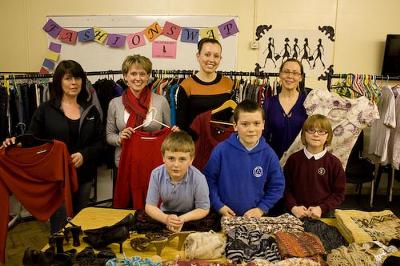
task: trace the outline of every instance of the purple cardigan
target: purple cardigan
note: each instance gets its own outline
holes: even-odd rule
[[[295,104],[290,111],[288,115],[286,115],[279,101],[278,95],[273,96],[265,99],[264,108],[266,116],[266,120],[264,132],[263,134],[267,142],[277,154],[278,158],[281,158],[283,154],[290,146],[300,131],[307,116],[306,111],[303,105],[306,95],[304,94],[300,94]]]

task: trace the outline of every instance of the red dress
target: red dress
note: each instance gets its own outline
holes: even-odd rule
[[[0,150],[0,262],[4,264],[5,256],[5,247],[8,228],[9,198],[12,193],[28,211],[39,220],[46,221],[64,202],[68,216],[72,216],[72,193],[77,190],[78,186],[76,171],[70,160],[70,156],[67,149],[66,145],[62,142],[55,140],[53,142],[34,147],[24,148],[13,146]]]
[[[170,128],[164,128],[160,130],[151,132],[136,131],[131,136],[131,137],[123,142],[121,154],[119,163],[118,172],[114,194],[114,198],[113,207],[118,208],[127,208],[131,202],[134,209],[144,209],[146,200],[147,191],[152,170],[163,163],[161,152],[161,144],[170,132]]]

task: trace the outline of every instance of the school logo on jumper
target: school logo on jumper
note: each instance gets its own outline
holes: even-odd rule
[[[263,174],[263,170],[261,166],[258,166],[254,168],[253,171],[253,175],[256,177],[261,177]]]
[[[322,174],[323,176],[326,172],[325,168],[321,167],[317,170],[317,173],[322,176]]]

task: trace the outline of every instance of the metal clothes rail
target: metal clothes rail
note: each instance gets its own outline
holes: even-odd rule
[[[358,75],[354,73],[343,73],[341,74],[328,74],[327,83],[327,88],[330,89],[331,87],[331,83],[332,79],[339,79],[344,78],[344,79],[349,75]],[[371,76],[375,78],[375,80],[382,80],[384,81],[389,80],[396,81],[400,81],[400,75],[395,76],[391,75],[378,75],[360,74],[363,75],[367,75]]]
[[[18,79],[32,79],[51,78],[53,74],[41,74],[37,72],[0,72],[0,81],[5,79],[9,80]],[[253,77],[262,77],[260,78],[269,77],[274,77],[279,76],[279,73],[259,72],[253,72],[231,71],[219,71],[217,72],[227,76],[232,76],[238,77],[236,76],[244,77],[248,76]],[[152,76],[164,75],[190,75],[196,73],[196,70],[152,70]],[[92,71],[86,72],[87,76],[93,76],[97,75],[100,76],[105,75],[103,76],[109,75],[122,74],[122,70],[109,70],[105,71]]]

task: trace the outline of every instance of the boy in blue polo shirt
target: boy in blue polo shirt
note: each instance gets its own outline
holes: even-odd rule
[[[169,230],[174,231],[180,231],[184,223],[190,221],[198,220],[207,216],[210,206],[208,185],[204,175],[197,169],[191,165],[194,159],[195,147],[192,138],[184,131],[172,132],[163,142],[161,149],[164,164],[156,168],[152,171],[146,200],[145,211],[150,217],[166,225]],[[182,215],[168,214],[169,213],[183,213]]]
[[[280,166],[278,157],[262,136],[262,132],[264,128],[264,111],[254,102],[249,100],[245,100],[238,104],[234,111],[234,128],[236,132],[232,134],[229,138],[219,144],[214,148],[204,171],[209,186],[211,207],[222,215],[230,217],[235,216],[258,217],[265,215],[283,195],[284,189],[284,178],[282,170]]]

